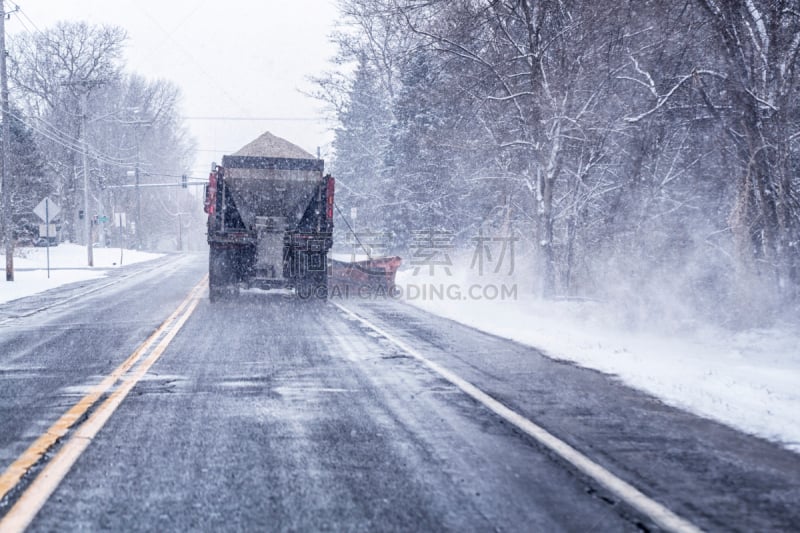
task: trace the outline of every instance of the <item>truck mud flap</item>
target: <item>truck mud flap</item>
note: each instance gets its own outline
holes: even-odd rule
[[[236,271],[235,250],[218,247],[212,245],[209,250],[209,299],[213,304],[223,298],[238,296],[239,290]]]

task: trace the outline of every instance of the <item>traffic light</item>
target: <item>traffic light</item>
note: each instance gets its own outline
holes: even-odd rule
[[[187,177],[184,173],[181,178],[181,184],[182,188],[188,188]]]
[[[82,220],[84,219],[84,210],[79,210],[78,213],[79,219]]]

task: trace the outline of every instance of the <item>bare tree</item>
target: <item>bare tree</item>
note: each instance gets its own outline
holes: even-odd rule
[[[142,182],[179,181],[190,165],[194,145],[180,117],[180,89],[166,80],[149,80],[137,75],[125,73],[122,52],[126,36],[122,28],[73,23],[60,23],[41,33],[20,35],[12,47],[12,73],[16,98],[24,104],[23,118],[33,130],[41,148],[47,155],[47,171],[52,178],[54,193],[67,212],[64,227],[66,237],[75,240],[78,214],[82,207],[78,193],[82,166],[78,164],[84,137],[89,149],[89,172],[87,177],[91,206],[85,216],[110,215],[112,207],[135,215],[129,218],[141,222],[137,231],[147,231],[146,244],[153,247],[166,239],[177,240],[180,197],[174,192],[139,190],[138,194],[118,192],[112,196],[109,187],[132,184],[131,175],[138,169]],[[141,210],[141,219],[134,214]]]
[[[64,212],[64,230],[69,239],[75,240],[77,235],[79,203],[78,184],[79,167],[76,154],[81,136],[81,118],[84,111],[80,105],[83,92],[95,90],[103,84],[111,83],[119,78],[123,45],[127,37],[123,29],[113,26],[92,26],[82,22],[62,22],[47,30],[33,34],[21,34],[12,41],[10,47],[11,78],[15,95],[21,102],[30,117],[35,117],[31,125],[39,135],[43,151],[48,155],[49,169],[56,182],[56,192],[62,200]]]
[[[742,256],[762,274],[770,275],[778,293],[789,299],[797,298],[800,276],[800,201],[797,175],[799,151],[798,111],[800,96],[798,92],[798,68],[800,60],[800,11],[796,2],[777,0],[700,0],[700,4],[707,12],[725,64],[718,76],[724,94],[707,102],[714,109],[731,104],[733,111],[725,116],[726,125],[737,154],[737,181],[736,202],[731,215],[731,224]]]
[[[340,172],[363,167],[370,177],[359,190],[396,215],[384,225],[404,232],[417,223],[454,229],[457,234],[515,226],[534,248],[539,262],[533,268],[543,296],[584,292],[611,296],[615,285],[628,285],[628,295],[651,298],[660,291],[662,299],[710,310],[746,307],[719,305],[736,295],[735,271],[756,270],[789,301],[798,299],[798,147],[798,85],[795,73],[799,45],[798,11],[789,1],[745,0],[684,0],[680,2],[580,2],[508,0],[348,0],[342,4],[354,23],[340,45],[359,61],[353,76],[340,75],[337,86],[340,104],[337,161]]]

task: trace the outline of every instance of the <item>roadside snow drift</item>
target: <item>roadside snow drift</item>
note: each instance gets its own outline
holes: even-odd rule
[[[85,246],[66,243],[50,248],[50,278],[47,273],[47,248],[18,248],[14,254],[15,282],[6,282],[4,274],[0,280],[0,303],[9,301],[45,291],[69,283],[102,277],[110,269],[120,268],[120,266],[155,259],[163,255],[124,249],[121,252],[119,248],[93,248],[93,267],[87,267],[87,251]],[[5,268],[5,256],[0,254],[0,260]]]
[[[627,384],[656,396],[667,403],[771,440],[800,453],[800,333],[790,326],[732,331],[697,323],[677,331],[659,331],[659,325],[654,323],[650,329],[626,324],[625,314],[598,302],[580,301],[545,301],[537,299],[530,290],[510,278],[503,279],[482,277],[454,263],[450,275],[439,266],[431,276],[430,270],[406,268],[397,275],[400,297],[410,304],[481,330],[535,347],[550,357],[571,362],[617,376]]]

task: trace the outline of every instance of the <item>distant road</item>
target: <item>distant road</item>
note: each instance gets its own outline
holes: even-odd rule
[[[633,531],[654,527],[658,518],[551,449],[492,406],[496,404],[543,431],[680,520],[691,530],[791,531],[800,521],[800,455],[669,407],[602,374],[546,358],[533,349],[488,335],[393,301],[335,300],[326,304],[299,301],[280,295],[252,294],[210,305],[204,280],[207,264],[203,254],[168,257],[111,278],[0,307],[0,530],[28,526],[32,531],[71,530],[388,530]]]

